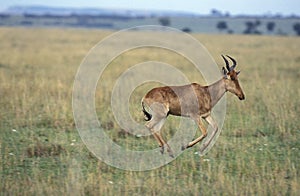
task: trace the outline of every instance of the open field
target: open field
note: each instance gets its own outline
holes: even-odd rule
[[[246,100],[242,102],[231,94],[227,94],[227,114],[223,130],[215,146],[203,158],[196,155],[199,145],[187,150],[175,160],[167,165],[154,170],[142,172],[125,171],[111,167],[100,161],[91,154],[81,140],[75,126],[72,111],[72,90],[75,74],[82,60],[90,48],[112,32],[108,31],[75,29],[0,28],[0,157],[0,195],[121,195],[172,195],[298,195],[300,188],[300,124],[299,120],[300,106],[299,98],[300,94],[300,39],[296,37],[277,37],[233,35],[209,35],[191,34],[204,45],[216,60],[220,67],[223,63],[219,54],[230,54],[238,60],[238,69],[241,69],[240,82],[246,95]],[[153,137],[135,138],[121,130],[111,116],[110,110],[106,108],[105,97],[110,95],[112,85],[116,77],[132,65],[149,60],[163,61],[173,65],[187,74],[190,80],[202,82],[201,76],[196,74],[191,64],[185,59],[168,51],[149,49],[140,49],[127,52],[114,60],[110,68],[103,75],[105,83],[97,86],[96,103],[97,113],[109,135],[117,143],[131,148],[149,149],[158,147]],[[130,99],[132,116],[139,122],[143,123],[143,117],[140,108],[140,99],[147,90],[156,84],[151,83],[136,90]],[[168,139],[176,130],[178,117],[170,117],[163,128],[163,135]],[[153,59],[148,59],[150,52]]]

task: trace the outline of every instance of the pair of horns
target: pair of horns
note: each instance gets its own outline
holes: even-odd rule
[[[225,62],[227,71],[229,72],[235,69],[235,68],[237,64],[235,60],[231,57],[229,55],[225,55],[234,63],[233,64],[230,68],[228,60],[224,57],[224,55],[221,55]]]

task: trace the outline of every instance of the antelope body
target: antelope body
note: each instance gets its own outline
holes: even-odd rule
[[[146,126],[151,132],[161,147],[161,153],[164,153],[164,149],[166,146],[170,156],[174,156],[170,147],[164,140],[161,135],[160,131],[168,115],[182,116],[191,118],[195,121],[202,133],[202,135],[194,140],[185,145],[182,146],[182,150],[193,146],[202,140],[207,136],[207,131],[202,121],[203,118],[214,130],[212,137],[204,146],[203,150],[207,147],[218,130],[217,124],[211,116],[211,110],[227,91],[228,91],[234,94],[241,100],[245,99],[244,94],[239,84],[238,77],[237,77],[240,72],[235,72],[236,62],[231,56],[226,56],[232,60],[233,64],[231,68],[226,58],[222,55],[226,65],[227,66],[222,68],[223,76],[220,80],[208,86],[202,86],[196,83],[180,86],[167,86],[155,88],[149,91],[142,99],[142,107],[145,117],[146,122],[147,120]]]

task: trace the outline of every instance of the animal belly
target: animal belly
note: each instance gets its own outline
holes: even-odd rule
[[[169,109],[169,114],[177,116],[184,116],[188,117],[192,114],[198,113],[198,110],[196,106],[192,107],[194,106],[181,105],[178,106],[180,107],[171,107]],[[180,106],[182,106],[181,108]]]

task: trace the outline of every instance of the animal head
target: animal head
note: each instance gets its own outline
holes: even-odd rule
[[[236,95],[240,100],[244,100],[245,98],[245,96],[242,89],[239,84],[238,77],[240,71],[236,71],[235,68],[237,64],[235,60],[231,57],[227,55],[226,56],[232,61],[233,65],[229,67],[229,63],[227,59],[222,55],[223,60],[224,59],[226,66],[224,67],[222,67],[223,76],[225,81],[225,85],[226,91],[228,91]]]

